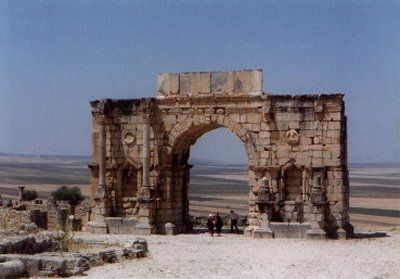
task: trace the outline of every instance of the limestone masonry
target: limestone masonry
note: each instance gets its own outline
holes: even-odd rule
[[[158,90],[156,98],[120,100],[103,99],[91,102],[93,118],[93,162],[90,166],[92,173],[91,188],[93,200],[92,220],[87,224],[92,232],[149,234],[153,233],[172,234],[190,231],[191,227],[188,212],[188,187],[191,167],[188,163],[190,148],[204,133],[220,127],[226,127],[243,141],[248,155],[249,197],[248,227],[244,230],[246,235],[258,238],[279,237],[332,238],[349,236],[353,233],[348,214],[349,204],[349,187],[347,163],[346,118],[342,94],[312,95],[267,95],[263,92],[262,70],[241,70],[243,71],[215,72],[163,73],[158,76]]]

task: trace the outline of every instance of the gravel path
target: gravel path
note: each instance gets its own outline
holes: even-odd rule
[[[150,252],[147,258],[129,261],[92,268],[87,274],[89,278],[400,278],[400,235],[383,238],[350,240],[339,240],[317,241],[289,239],[258,240],[236,235],[224,235],[220,237],[210,237],[205,233],[195,235],[161,236],[158,235],[145,236],[148,242]],[[83,233],[78,236],[84,239],[123,243],[132,241],[135,237],[128,235],[92,235]]]

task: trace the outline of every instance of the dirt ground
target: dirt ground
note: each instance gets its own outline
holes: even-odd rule
[[[233,234],[224,234],[220,237],[211,237],[206,234],[167,236],[152,235],[144,237],[148,242],[150,252],[147,258],[122,262],[93,268],[87,272],[88,278],[400,278],[400,236],[395,230],[390,237],[343,240],[316,241],[293,239],[267,239],[259,240]],[[128,243],[136,237],[128,235],[89,235],[81,232],[78,237],[90,240],[101,240],[109,242]]]

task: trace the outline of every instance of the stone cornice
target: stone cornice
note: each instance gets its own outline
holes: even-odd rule
[[[343,99],[344,94],[340,93],[324,94],[293,95],[267,95],[264,93],[260,95],[253,95],[246,93],[241,94],[239,93],[234,93],[230,94],[210,94],[191,96],[179,96],[179,95],[168,97],[161,99],[152,98],[130,99],[106,99],[94,100],[90,102],[93,112],[98,112],[100,113],[108,108],[117,107],[126,107],[126,109],[131,110],[135,107],[139,110],[146,109],[159,105],[179,104],[188,103],[204,103],[208,105],[214,102],[253,102],[257,101],[261,102],[271,100],[296,100],[305,101],[331,99]]]

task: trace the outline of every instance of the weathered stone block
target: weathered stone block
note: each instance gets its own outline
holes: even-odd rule
[[[234,91],[234,76],[232,72],[212,72],[211,75],[211,93],[218,94],[223,94],[230,93]]]
[[[238,71],[234,72],[234,92],[237,93],[256,93],[260,94],[262,91],[262,70],[244,70],[242,71]]]

